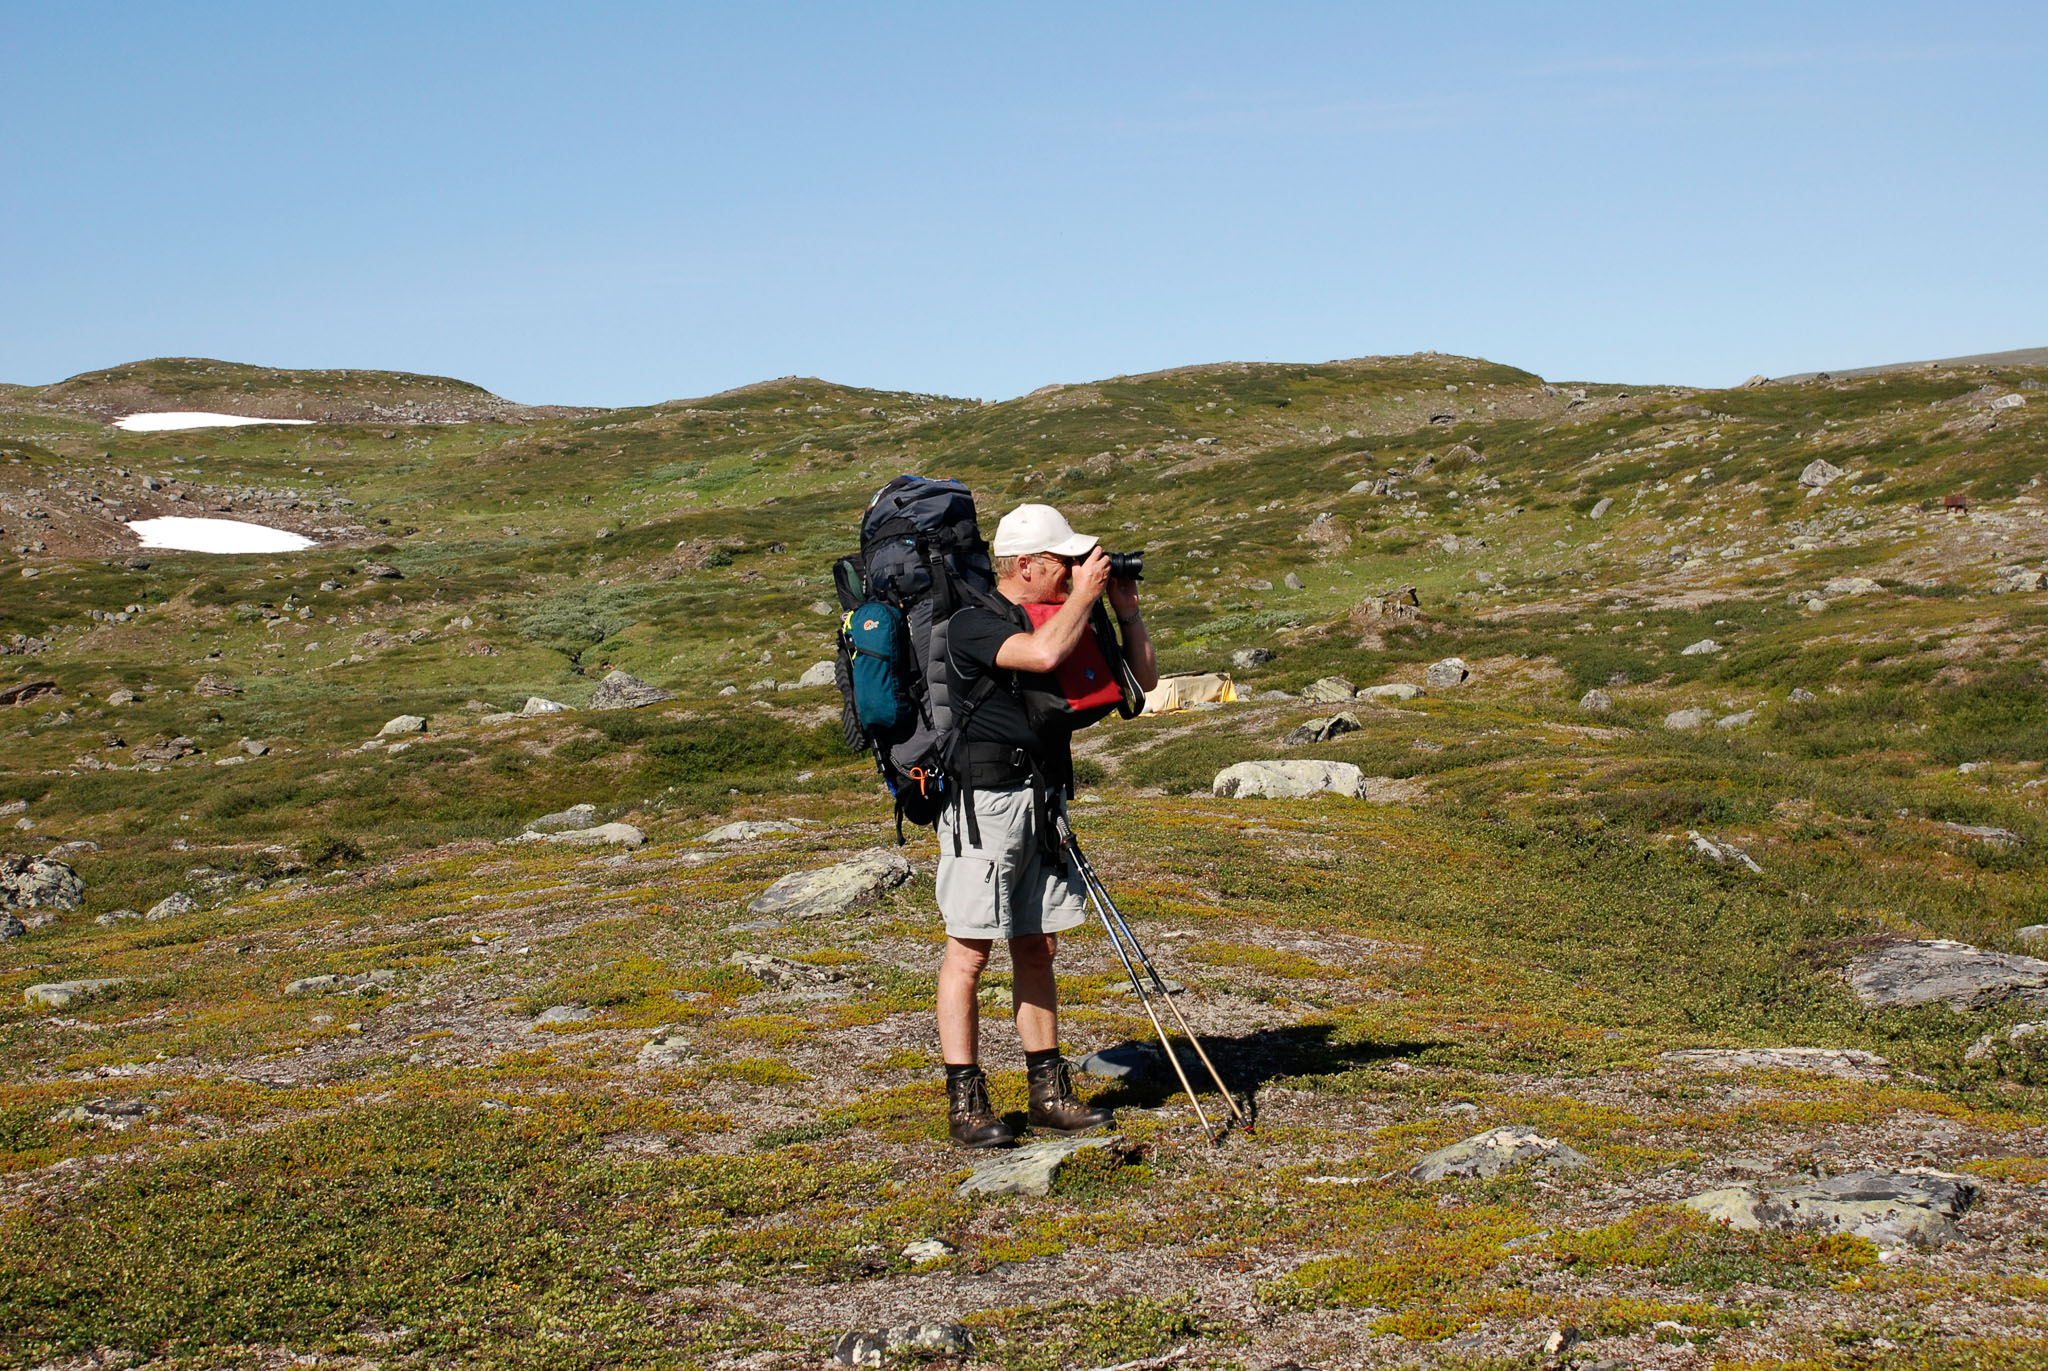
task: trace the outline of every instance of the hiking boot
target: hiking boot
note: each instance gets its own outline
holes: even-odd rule
[[[1017,1137],[1007,1124],[994,1113],[989,1098],[984,1073],[977,1071],[949,1077],[947,1083],[949,1102],[949,1130],[952,1143],[966,1148],[995,1148],[1013,1146]]]
[[[1057,1058],[1029,1070],[1029,1122],[1032,1127],[1063,1133],[1079,1132],[1113,1123],[1114,1116],[1112,1110],[1086,1105],[1074,1094],[1069,1063],[1063,1058]]]

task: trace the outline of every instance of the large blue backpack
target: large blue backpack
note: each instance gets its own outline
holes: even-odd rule
[[[968,604],[991,602],[995,580],[988,546],[980,533],[971,491],[959,481],[905,475],[894,478],[873,497],[861,523],[861,553],[840,559],[833,572],[843,614],[835,672],[843,700],[842,721],[849,746],[873,752],[878,770],[895,799],[899,835],[904,817],[919,825],[933,825],[964,781],[958,761],[956,704],[950,698],[945,631],[952,613]]]

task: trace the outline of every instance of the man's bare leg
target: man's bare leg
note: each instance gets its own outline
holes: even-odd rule
[[[1013,971],[1013,993],[1016,1025],[1021,1046],[1028,1053],[1056,1050],[1058,1045],[1057,995],[1054,968],[1057,945],[1057,934],[1040,934],[1012,938],[1009,942]]]
[[[979,1029],[977,992],[979,978],[988,963],[992,940],[949,938],[938,976],[936,1003],[937,1024],[943,1061],[951,1067],[978,1064]]]

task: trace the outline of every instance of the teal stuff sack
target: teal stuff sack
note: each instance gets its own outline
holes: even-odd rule
[[[847,612],[841,629],[851,653],[854,706],[860,725],[874,739],[888,739],[907,731],[913,723],[910,700],[904,677],[905,622],[901,611],[890,605],[871,600]]]

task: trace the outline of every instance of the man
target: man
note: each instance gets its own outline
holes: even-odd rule
[[[1069,1133],[1108,1124],[1112,1113],[1080,1102],[1059,1049],[1054,963],[1058,934],[1086,921],[1087,891],[1043,821],[1062,806],[1072,779],[1070,733],[1057,726],[1034,729],[1017,692],[1019,676],[1052,673],[1082,644],[1093,608],[1107,589],[1133,675],[1145,690],[1157,686],[1156,656],[1140,615],[1136,581],[1110,578],[1109,560],[1094,536],[1079,535],[1051,505],[1024,504],[1001,519],[992,547],[1001,609],[972,606],[953,615],[947,632],[953,701],[978,700],[962,727],[969,772],[966,799],[940,816],[937,899],[949,935],[938,979],[937,1019],[948,1084],[950,1135],[962,1147],[1002,1147],[1016,1142],[1014,1131],[992,1111],[979,1061],[978,982],[996,940],[1007,941],[1011,958],[1016,1025],[1028,1068],[1031,1127]],[[1035,629],[1024,605],[1054,603],[1061,607]],[[1034,771],[1049,793],[1043,806],[1034,789]]]

